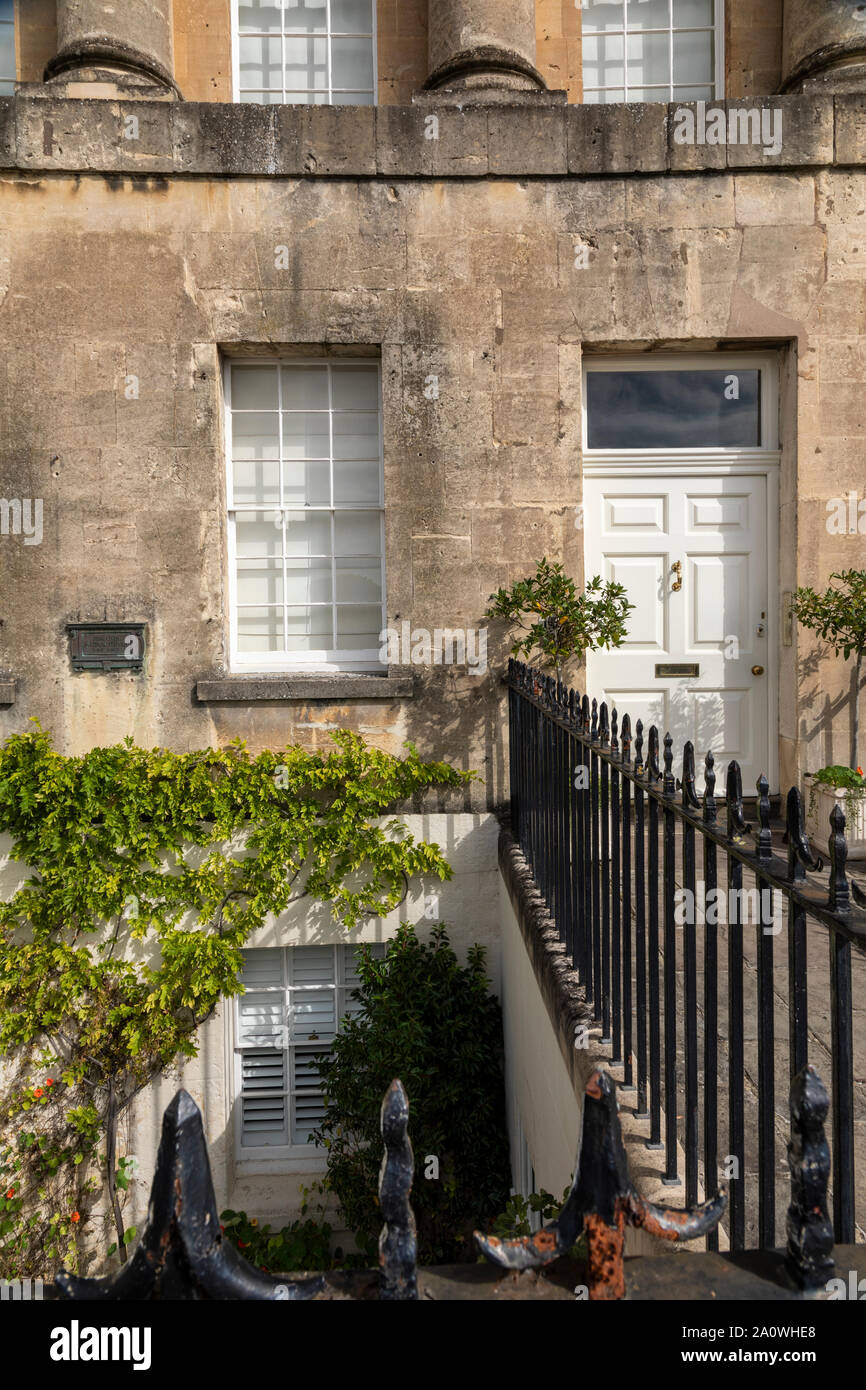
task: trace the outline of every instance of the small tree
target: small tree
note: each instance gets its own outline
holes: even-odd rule
[[[411,1198],[417,1222],[420,1261],[425,1264],[475,1259],[472,1230],[486,1227],[504,1208],[510,1192],[510,1168],[505,1125],[503,1040],[500,1005],[490,993],[481,946],[471,947],[466,967],[460,967],[443,926],[434,927],[430,943],[421,943],[409,925],[390,943],[385,959],[375,959],[361,948],[358,1016],[346,1020],[330,1054],[319,1060],[328,1109],[316,1140],[328,1149],[326,1185],[335,1192],[347,1228],[354,1231],[365,1262],[375,1261],[382,1220],[376,1197],[382,1154],[380,1119],[382,1098],[395,1076],[403,1081],[410,1103],[409,1131],[416,1159],[416,1175]]]
[[[452,876],[438,846],[415,841],[397,819],[381,823],[387,809],[427,786],[462,786],[471,776],[440,762],[423,763],[412,746],[402,759],[369,747],[346,730],[333,735],[336,751],[320,754],[293,747],[252,757],[242,744],[184,754],[119,745],[72,758],[56,753],[46,732],[11,736],[0,750],[0,829],[14,837],[13,855],[33,871],[25,885],[0,910],[0,1051],[12,1059],[14,1074],[0,1114],[7,1136],[0,1145],[0,1272],[11,1278],[48,1271],[59,1257],[75,1265],[78,1236],[104,1188],[121,1260],[136,1230],[123,1227],[122,1194],[130,1181],[131,1157],[118,1155],[119,1123],[140,1091],[180,1059],[197,1055],[197,1031],[222,999],[240,992],[241,947],[262,923],[307,895],[327,904],[347,928],[399,906],[412,875]]]
[[[566,575],[561,563],[551,563],[545,557],[538,563],[535,575],[516,582],[509,589],[501,588],[490,597],[485,616],[504,619],[521,627],[525,633],[511,648],[511,654],[529,660],[534,650],[539,653],[541,664],[554,668],[560,680],[565,662],[575,656],[583,657],[588,649],[620,647],[627,633],[626,618],[634,606],[627,600],[625,586],[612,582],[604,583],[598,575],[587,582],[583,593],[579,593],[574,580]]]
[[[831,573],[830,579],[838,581],[842,587],[835,587],[831,584],[821,595],[809,586],[796,589],[792,604],[792,613],[805,628],[817,632],[831,647],[837,655],[841,654],[847,662],[853,653],[855,657],[855,684],[852,715],[851,767],[858,766],[859,734],[859,698],[862,682],[862,672],[866,643],[866,570],[851,570]]]

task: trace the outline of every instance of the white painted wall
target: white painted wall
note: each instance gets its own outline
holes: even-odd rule
[[[544,1188],[558,1198],[572,1179],[580,1130],[582,1101],[578,1101],[541,993],[538,986],[505,883],[499,879],[502,968],[502,1001],[504,1022],[507,1112],[513,1175],[518,1172],[522,1129],[527,1143],[538,1188]]]
[[[336,923],[324,905],[300,902],[276,919],[270,918],[248,943],[249,947],[390,940],[401,922],[415,923],[423,940],[437,922],[445,923],[458,958],[465,962],[469,947],[477,942],[485,947],[492,990],[500,994],[498,824],[490,813],[404,815],[399,818],[416,838],[438,844],[454,872],[453,879],[443,883],[436,878],[412,880],[407,901],[386,917],[371,920],[350,934]],[[143,1224],[160,1136],[163,1111],[180,1085],[185,1086],[202,1110],[218,1204],[247,1210],[250,1215],[281,1224],[297,1212],[300,1202],[299,1186],[325,1171],[322,1151],[313,1149],[305,1171],[286,1172],[286,1165],[263,1160],[245,1160],[242,1167],[235,1161],[233,1137],[233,1005],[227,1000],[200,1031],[199,1055],[172,1074],[159,1080],[137,1101],[124,1129],[121,1152],[134,1153],[141,1163],[125,1209],[126,1224]],[[10,859],[11,839],[3,836],[0,840],[0,896],[8,900],[26,879],[30,870]]]

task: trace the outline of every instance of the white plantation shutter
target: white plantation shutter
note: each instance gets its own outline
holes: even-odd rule
[[[287,1142],[287,1100],[286,1051],[288,1040],[282,952],[261,949],[245,952],[241,979],[247,991],[238,1001],[238,1044],[241,1054],[241,1077],[242,1143],[243,1147],[284,1146]]]
[[[359,1006],[349,995],[360,983],[357,967],[358,948],[346,946],[285,947],[245,950],[241,979],[246,991],[237,1001],[237,1048],[240,1064],[241,1149],[247,1154],[253,1148],[301,1148],[311,1143],[313,1133],[321,1124],[326,1111],[317,1057],[329,1050],[342,1016],[356,1014]],[[384,956],[384,945],[373,946],[374,956]]]

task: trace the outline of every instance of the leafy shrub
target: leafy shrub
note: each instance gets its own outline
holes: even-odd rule
[[[530,1236],[533,1232],[530,1213],[540,1214],[542,1226],[555,1221],[566,1201],[570,1191],[570,1184],[559,1201],[544,1189],[527,1197],[520,1193],[513,1194],[503,1211],[490,1225],[488,1233],[504,1240]],[[569,1253],[570,1257],[577,1260],[584,1260],[586,1256],[585,1234],[581,1234]],[[484,1261],[483,1255],[479,1255],[479,1260]]]
[[[343,1253],[339,1246],[332,1254],[331,1243],[333,1229],[329,1222],[321,1219],[321,1205],[319,1219],[308,1215],[310,1190],[305,1188],[299,1217],[273,1233],[270,1224],[260,1224],[258,1219],[248,1217],[246,1212],[227,1209],[220,1214],[221,1229],[227,1238],[249,1262],[270,1273],[286,1273],[329,1270],[340,1265]]]
[[[429,944],[420,942],[411,926],[403,926],[379,961],[361,947],[359,1014],[345,1021],[330,1053],[320,1061],[327,1109],[317,1140],[328,1149],[326,1185],[336,1194],[346,1227],[354,1232],[364,1263],[375,1263],[382,1220],[376,1195],[383,1150],[379,1119],[383,1097],[393,1078],[400,1077],[410,1099],[409,1133],[416,1159],[416,1175],[411,1199],[417,1221],[420,1263],[474,1260],[473,1228],[484,1228],[506,1202],[511,1184],[504,1107],[504,1063],[500,1006],[488,990],[483,947],[471,947],[466,967],[459,966],[444,926],[434,927]]]

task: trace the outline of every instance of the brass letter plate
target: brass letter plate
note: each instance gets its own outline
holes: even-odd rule
[[[700,666],[696,663],[691,664],[655,664],[655,678],[697,678],[700,674]]]

